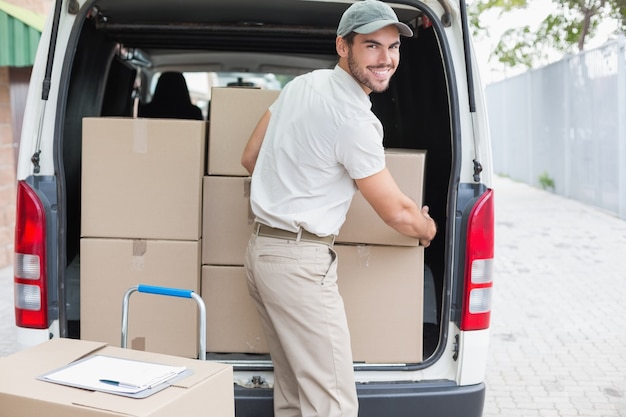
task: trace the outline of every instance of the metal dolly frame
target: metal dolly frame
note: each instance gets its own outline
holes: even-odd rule
[[[199,336],[198,347],[199,360],[206,360],[206,308],[203,299],[192,290],[190,290],[141,284],[132,287],[127,290],[123,298],[122,309],[121,340],[121,348],[127,348],[128,330],[129,303],[131,295],[136,292],[159,295],[193,299],[198,304],[199,326],[198,332]]]

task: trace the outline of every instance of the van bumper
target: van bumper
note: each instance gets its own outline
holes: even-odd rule
[[[457,386],[454,382],[443,381],[441,382],[423,382],[375,383],[358,385],[357,390],[359,398],[359,417],[379,417],[383,416],[406,417],[414,417],[426,415],[430,417],[482,417],[486,390],[484,383],[466,386]],[[236,417],[273,417],[272,389],[246,388],[235,386],[235,399]]]

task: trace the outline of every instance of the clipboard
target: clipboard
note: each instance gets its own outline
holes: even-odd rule
[[[186,367],[179,367],[135,360],[102,355],[94,355],[79,360],[41,375],[36,378],[42,381],[73,387],[133,398],[145,398],[158,392],[193,374],[193,370]],[[119,386],[113,385],[112,382],[119,382]]]

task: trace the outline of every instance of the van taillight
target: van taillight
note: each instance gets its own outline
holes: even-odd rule
[[[18,181],[17,188],[17,197],[15,237],[14,281],[16,326],[43,329],[48,327],[46,281],[46,270],[45,266],[46,254],[46,241],[45,237],[46,223],[46,218],[44,206],[32,188],[25,181]]]
[[[480,197],[470,214],[468,221],[465,273],[465,288],[463,304],[463,311],[461,321],[461,329],[467,331],[485,329],[489,327],[492,302],[494,243],[494,203],[493,190],[489,190]]]

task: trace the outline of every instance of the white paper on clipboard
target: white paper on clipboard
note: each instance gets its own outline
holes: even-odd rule
[[[149,390],[172,381],[188,370],[185,366],[180,367],[165,365],[101,355],[94,355],[68,365],[52,372],[43,375],[38,379],[75,387],[107,392],[133,395]]]

